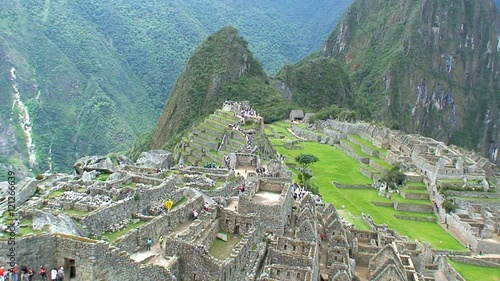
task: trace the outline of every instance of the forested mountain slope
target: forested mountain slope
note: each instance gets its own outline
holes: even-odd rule
[[[247,100],[267,120],[282,119],[294,106],[272,86],[267,75],[260,64],[249,50],[247,42],[240,36],[234,27],[226,27],[211,35],[197,48],[179,77],[169,98],[151,140],[150,148],[171,148],[184,130],[200,121],[220,107],[225,100]],[[140,148],[136,148],[135,152],[139,152]]]
[[[476,150],[493,158],[500,139],[500,50],[499,15],[491,0],[466,1],[446,0],[410,0],[406,1],[388,0],[356,0],[350,7],[324,45],[320,57],[336,60],[348,75],[353,92],[351,101],[347,101],[363,118],[385,123],[410,133],[418,133]],[[305,94],[310,94],[322,95],[338,95],[338,87],[330,91],[293,92],[294,100]],[[307,62],[302,62],[294,68],[301,68]],[[316,59],[311,59],[309,64],[314,64]],[[342,105],[345,99],[337,101]],[[285,82],[292,80],[289,76]]]
[[[127,148],[137,135],[152,127],[164,106],[168,94],[194,48],[211,33],[227,25],[237,26],[249,41],[250,47],[268,71],[274,72],[286,62],[292,62],[319,47],[351,0],[334,1],[322,0],[293,1],[289,0],[270,1],[266,0],[247,1],[239,0],[212,1],[206,0],[149,1],[107,0],[44,1],[22,0],[18,1],[2,1],[0,12],[0,89],[0,170],[28,166],[30,161],[35,172],[43,171],[52,166],[55,170],[68,169],[77,157],[88,154],[102,154]],[[28,150],[27,143],[32,144]]]

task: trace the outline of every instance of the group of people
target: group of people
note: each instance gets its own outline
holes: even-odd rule
[[[0,267],[0,281],[33,281],[36,275],[35,271],[30,267],[24,266],[20,266],[18,269],[17,263],[15,266],[6,270],[4,266]],[[45,266],[40,266],[38,273],[39,280],[64,281],[64,268],[62,267],[58,268],[54,268],[48,272]]]
[[[292,186],[292,191],[294,200],[302,200],[304,197],[306,193],[306,191],[302,186],[301,188],[298,184],[294,183]]]

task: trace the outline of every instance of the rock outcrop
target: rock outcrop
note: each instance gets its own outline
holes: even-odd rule
[[[75,170],[81,177],[85,171],[95,171],[103,173],[109,173],[107,174],[113,173],[114,169],[112,161],[109,157],[101,156],[86,156],[79,159],[74,165]]]

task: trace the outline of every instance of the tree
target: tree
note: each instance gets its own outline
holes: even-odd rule
[[[451,213],[455,212],[455,211],[458,206],[455,204],[453,199],[449,198],[442,202],[442,206],[445,210],[446,213]]]
[[[311,164],[319,161],[319,159],[315,156],[311,154],[301,154],[294,158],[297,163],[301,168],[305,169]]]
[[[391,188],[396,189],[396,188],[404,183],[406,179],[406,175],[402,172],[401,171],[401,167],[399,163],[395,165],[394,165],[392,169],[387,172],[386,173],[382,179],[386,184],[387,188]]]
[[[298,170],[300,173],[298,177],[299,178],[299,182],[306,187],[306,189],[316,194],[318,194],[318,188],[311,183],[310,180],[312,178],[313,174],[313,172],[307,167],[311,164],[319,161],[319,159],[315,156],[311,154],[301,154],[296,157],[295,158],[295,162],[300,166]]]

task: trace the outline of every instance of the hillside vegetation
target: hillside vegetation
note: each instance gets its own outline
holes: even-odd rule
[[[266,70],[273,73],[285,63],[295,61],[319,47],[351,0],[335,1],[319,0],[293,1],[287,0],[269,1],[265,0],[249,1],[235,0],[213,1],[204,0],[148,1],[109,0],[42,1],[23,0],[3,2],[0,14],[0,70],[5,74],[0,76],[0,131],[1,152],[0,170],[28,166],[28,150],[25,143],[28,137],[18,116],[19,110],[13,103],[13,82],[17,83],[21,100],[27,107],[36,157],[34,172],[44,171],[52,166],[54,171],[67,170],[78,156],[93,154],[105,154],[112,151],[125,150],[138,135],[153,127],[165,104],[166,98],[186,62],[197,45],[210,34],[227,25],[237,26],[247,38]],[[14,66],[16,79],[11,82],[9,73]]]
[[[255,59],[249,50],[247,42],[240,36],[234,27],[225,27],[209,37],[197,48],[179,77],[166,105],[152,138],[151,148],[173,147],[184,130],[197,123],[220,107],[225,100],[248,100],[266,120],[275,120],[283,118],[292,109],[292,104],[270,85],[270,81],[259,62]]]
[[[493,160],[494,152],[500,141],[500,81],[497,76],[500,71],[499,27],[500,17],[491,0],[469,1],[451,1],[431,0],[423,2],[418,0],[402,1],[379,1],[357,0],[352,4],[326,42],[319,56],[314,56],[293,66],[287,66],[280,79],[288,85],[293,100],[314,100],[325,101],[337,96],[335,103],[341,106],[347,105],[356,110],[362,118],[384,123],[389,126],[411,133],[418,133],[482,152]],[[317,73],[324,73],[325,68],[341,77],[350,77],[341,81],[350,88],[326,80],[314,79],[313,88],[294,82]],[[321,105],[317,103],[310,106]]]

